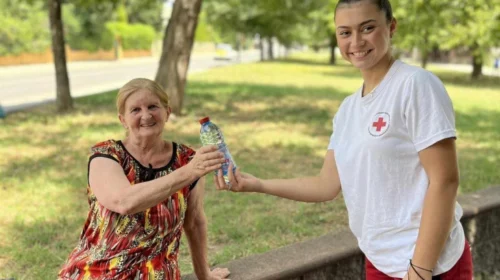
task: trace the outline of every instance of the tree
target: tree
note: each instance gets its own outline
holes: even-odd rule
[[[207,12],[208,20],[211,24],[219,29],[221,34],[232,32],[252,37],[258,33],[260,40],[259,44],[262,45],[262,40],[267,41],[270,46],[274,37],[279,42],[287,47],[291,46],[294,42],[301,42],[304,36],[301,32],[296,32],[299,26],[309,24],[309,14],[320,9],[324,9],[329,0],[307,0],[303,1],[283,0],[276,0],[272,1],[262,0],[254,1],[232,0],[221,1],[213,0],[207,0],[205,7]],[[270,47],[268,56],[273,57],[274,55]],[[263,48],[261,48],[261,58],[264,57]]]
[[[443,0],[394,0],[395,15],[398,20],[398,31],[395,38],[396,43],[399,47],[407,49],[417,47],[422,55],[422,67],[426,66],[429,53],[434,49],[448,50],[465,47],[471,53],[473,70],[471,74],[472,78],[481,76],[483,63],[491,48],[500,45],[500,0],[457,0],[453,1]]]
[[[322,4],[326,6],[322,9],[318,9],[310,13],[308,21],[304,25],[303,29],[298,31],[306,36],[304,42],[316,49],[327,47],[330,49],[330,57],[329,62],[332,66],[336,63],[335,50],[337,46],[334,17],[336,0],[328,0]]]
[[[441,29],[450,19],[450,14],[448,6],[448,0],[397,0],[393,2],[394,6],[394,15],[398,20],[398,30],[394,39],[397,46],[404,49],[409,49],[416,48],[420,51],[421,57],[421,67],[426,68],[429,59],[429,55],[434,48],[439,45],[441,38],[436,31]]]
[[[76,19],[77,25],[68,26],[67,17],[64,18],[65,23],[65,27],[69,27],[67,30],[68,38],[68,42],[72,49],[81,49],[91,51],[96,51],[100,49],[109,50],[113,48],[115,42],[113,36],[106,27],[106,23],[111,22],[121,22],[125,24],[142,24],[152,26],[156,32],[160,31],[162,27],[162,16],[163,0],[158,0],[68,0],[64,1],[65,11],[72,14]]]
[[[330,46],[330,57],[329,62],[331,65],[335,65],[336,63],[335,50],[337,46],[337,42],[336,35],[333,31],[331,34],[330,32],[329,48]]]
[[[66,63],[66,56],[64,34],[61,9],[62,0],[49,0],[48,3],[50,27],[52,40],[52,50],[54,61],[56,76],[56,86],[57,90],[56,99],[57,110],[60,112],[68,111],[73,108],[73,101],[70,92],[70,87]]]
[[[159,64],[155,80],[158,83],[167,91],[170,99],[172,111],[175,115],[181,115],[184,97],[187,74],[196,29],[201,8],[202,0],[176,0],[174,3],[171,17],[165,30],[162,53]]]
[[[124,5],[126,9],[128,17],[128,23],[134,24],[135,23],[139,23],[148,25],[153,26],[156,32],[160,32],[162,29],[162,14],[164,2],[163,0],[124,0]]]
[[[211,43],[209,42],[217,43],[221,42],[221,39],[219,35],[214,29],[214,27],[207,22],[207,18],[206,13],[207,12],[202,9],[199,16],[198,21],[198,23],[195,34],[195,42],[200,42]]]
[[[247,25],[247,20],[256,13],[256,6],[247,1],[235,0],[217,1],[219,0],[204,0],[203,9],[202,13],[207,25],[211,26],[214,34],[217,34],[219,40],[226,43],[230,43],[238,47],[240,44],[239,40],[243,37],[248,36],[252,36],[256,33],[250,31]],[[261,57],[263,56],[263,52],[261,52]]]
[[[48,21],[47,11],[41,3],[29,3],[17,0],[4,0],[0,2],[0,27],[0,56],[7,55],[16,55],[25,52],[45,52],[50,45],[50,41],[49,30],[47,29]]]
[[[441,35],[443,39],[442,46],[448,49],[464,46],[468,48],[472,56],[472,69],[471,78],[476,79],[482,75],[482,66],[491,48],[498,46],[500,42],[500,0],[456,0],[451,2],[450,10],[453,11],[453,16],[446,29],[444,29]]]
[[[310,14],[320,10],[328,10],[329,0],[316,0],[298,1],[284,0],[266,1],[262,0],[255,3],[256,11],[252,16],[248,18],[247,25],[251,31],[259,34],[270,42],[271,38],[275,38],[288,49],[294,42],[304,42],[304,35],[296,31],[300,30],[300,26],[311,24],[310,19]],[[270,43],[269,56],[272,60],[273,54],[272,44]]]
[[[116,0],[99,1],[95,0],[90,1],[78,0],[74,0],[63,5],[71,7],[71,9],[79,24],[79,28],[75,29],[73,28],[69,30],[68,42],[72,49],[92,51],[97,51],[100,49],[109,50],[113,48],[114,38],[107,32],[105,23],[116,20],[118,17],[120,8]]]

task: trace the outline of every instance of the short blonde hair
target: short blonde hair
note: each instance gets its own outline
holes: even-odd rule
[[[167,94],[164,90],[159,84],[154,81],[144,78],[135,78],[125,84],[119,91],[117,95],[116,102],[116,106],[119,114],[124,114],[126,100],[133,94],[139,91],[139,90],[146,89],[159,98],[161,103],[167,110],[169,106],[169,99]]]

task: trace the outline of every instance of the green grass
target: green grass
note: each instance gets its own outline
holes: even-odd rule
[[[96,142],[111,138],[120,139],[124,136],[113,105],[116,91],[76,99],[76,111],[65,115],[54,115],[54,105],[44,106],[30,111],[13,114],[0,121],[0,232],[0,278],[33,279],[54,279],[58,269],[76,244],[87,213],[87,203],[85,191],[88,148]],[[320,55],[299,55],[290,60],[240,65],[215,69],[190,76],[185,103],[185,115],[166,125],[165,138],[199,147],[199,118],[208,114],[223,130],[232,153],[243,170],[265,178],[276,177],[290,177],[316,174],[321,166],[331,132],[331,120],[342,100],[361,85],[360,73],[344,63],[333,67],[324,63],[328,57]],[[205,208],[209,223],[209,255],[211,264],[217,264],[347,228],[345,208],[341,199],[332,202],[315,204],[299,203],[257,194],[237,194],[215,191],[212,181],[208,180]],[[471,192],[500,182],[500,121],[500,78],[486,78],[473,82],[468,79],[468,74],[445,72],[431,68],[445,83],[455,105],[459,139],[457,143],[461,170],[461,192]],[[186,241],[182,243],[180,261],[183,274],[192,272]]]

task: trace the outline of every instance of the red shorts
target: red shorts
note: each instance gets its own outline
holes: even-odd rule
[[[469,243],[466,242],[463,254],[455,265],[448,271],[437,276],[433,276],[433,280],[473,280],[473,268],[471,252]],[[402,278],[395,278],[388,276],[376,269],[372,263],[367,259],[365,257],[365,262],[366,280],[398,280]]]

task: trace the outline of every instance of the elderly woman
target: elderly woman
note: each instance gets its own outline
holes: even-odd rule
[[[203,209],[204,175],[220,168],[224,158],[215,146],[203,147],[196,152],[185,145],[163,140],[164,126],[171,112],[167,95],[159,85],[149,79],[133,79],[121,88],[117,97],[117,107],[120,121],[126,131],[126,137],[121,141],[110,140],[99,143],[92,147],[88,167],[88,181],[87,192],[90,209],[78,245],[71,253],[58,275],[59,279],[181,279],[177,259],[181,236],[184,228],[191,252],[194,269],[198,279],[223,280],[230,272],[226,269],[210,270],[207,262],[206,249],[207,245],[206,220]]]

